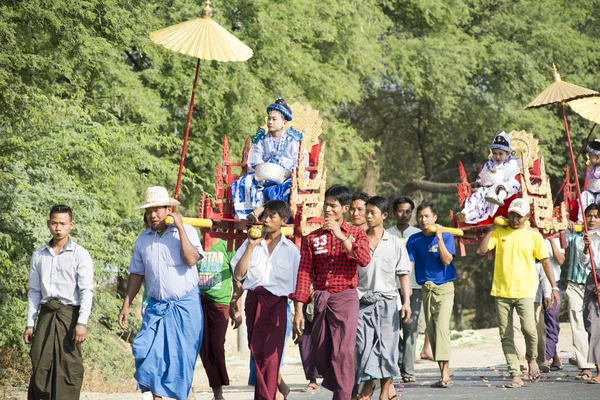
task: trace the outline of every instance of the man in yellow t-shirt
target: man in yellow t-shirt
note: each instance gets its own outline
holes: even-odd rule
[[[529,228],[527,224],[530,214],[530,205],[526,199],[515,199],[510,205],[508,211],[509,226],[505,228],[492,227],[479,243],[477,253],[484,256],[488,251],[495,249],[494,275],[491,293],[494,297],[502,346],[512,381],[504,387],[515,388],[523,386],[522,375],[515,347],[512,320],[513,310],[517,310],[526,342],[526,358],[528,363],[531,382],[539,381],[540,373],[536,360],[537,356],[537,335],[534,316],[534,300],[536,285],[536,276],[535,261],[540,260],[552,288],[552,300],[555,307],[560,307],[560,298],[548,252],[542,236],[537,230]]]

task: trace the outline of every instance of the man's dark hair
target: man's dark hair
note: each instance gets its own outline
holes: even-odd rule
[[[281,200],[269,200],[264,205],[264,209],[263,214],[268,210],[277,213],[282,219],[285,223],[289,219],[291,215],[291,211],[289,205],[285,201]]]
[[[430,208],[432,214],[437,215],[437,209],[434,203],[429,201],[423,201],[417,208],[417,214],[426,208]]]
[[[380,196],[372,196],[374,197],[370,197],[366,202],[366,205],[372,205],[380,209],[382,213],[387,213],[388,211],[389,205],[389,201],[387,198]]]
[[[58,213],[66,213],[68,214],[71,221],[72,221],[72,210],[69,206],[62,204],[58,204],[60,205],[53,205],[50,211],[49,217],[52,218],[52,215]]]
[[[328,188],[325,193],[325,198],[329,197],[333,198],[339,202],[341,206],[347,206],[351,205],[352,200],[353,196],[351,190],[346,186],[337,184]]]
[[[593,210],[600,211],[600,208],[597,203],[593,203],[586,207],[585,212],[585,214],[586,216],[588,212]]]
[[[367,200],[372,196],[370,196],[366,193],[362,191],[357,191],[359,192],[354,193],[352,197],[352,201],[359,200],[361,200],[367,202]]]
[[[406,204],[406,203],[410,204],[411,208],[411,210],[414,210],[415,206],[413,201],[408,197],[402,196],[400,196],[393,200],[392,207],[393,211],[395,212],[396,211],[398,206],[402,204]]]

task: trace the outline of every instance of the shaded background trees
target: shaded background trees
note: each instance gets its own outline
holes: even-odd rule
[[[523,106],[550,82],[550,66],[554,62],[565,80],[599,90],[600,12],[598,1],[419,0],[311,1],[222,0],[213,2],[215,18],[254,50],[255,56],[245,63],[204,62],[202,66],[181,195],[184,212],[194,216],[201,192],[212,194],[213,170],[220,157],[222,137],[226,134],[238,155],[246,138],[264,121],[265,108],[279,93],[290,100],[310,103],[324,115],[329,183],[342,183],[390,196],[399,192],[436,201],[444,223],[448,209],[458,209],[457,197],[446,185],[457,181],[457,160],[461,160],[473,176],[487,154],[487,144],[500,130],[525,129],[538,136],[554,188],[559,186],[567,156],[562,127],[555,109],[523,111]],[[154,30],[199,16],[201,2],[191,0],[32,0],[25,2],[0,0],[0,291],[0,347],[25,351],[21,338],[25,315],[29,256],[48,239],[45,223],[50,205],[61,201],[73,205],[75,213],[75,239],[90,250],[97,265],[97,282],[107,282],[127,269],[133,241],[142,227],[141,215],[133,211],[148,184],[174,188],[195,60],[165,50],[151,43],[147,35]],[[491,268],[486,260],[467,257],[456,262],[461,272],[456,320],[462,311],[488,302]],[[113,323],[120,303],[109,286],[98,285],[93,320],[110,332],[120,333]],[[571,124],[576,143],[586,136],[591,125],[572,115]],[[489,309],[482,306],[475,311],[475,327],[490,323]],[[109,347],[108,335],[96,340]]]

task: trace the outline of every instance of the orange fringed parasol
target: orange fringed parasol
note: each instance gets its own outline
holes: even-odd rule
[[[200,65],[200,60],[213,60],[222,62],[237,61],[245,61],[253,56],[253,51],[242,42],[212,19],[213,12],[210,7],[211,1],[206,0],[201,17],[153,32],[149,35],[152,41],[163,46],[167,49],[198,58],[189,109],[175,193],[174,199],[178,198],[190,127]]]
[[[579,177],[576,166],[576,161],[573,150],[568,124],[564,107],[564,103],[579,99],[582,99],[600,94],[596,91],[562,81],[554,64],[552,65],[553,74],[553,83],[543,91],[531,102],[524,109],[529,109],[538,108],[557,103],[562,113],[566,137],[569,148],[571,161],[571,165],[575,178],[576,187],[580,208],[583,203],[581,200],[581,191],[579,181]],[[595,263],[592,253],[592,249],[589,249],[590,262],[596,288],[598,286],[598,282],[596,274]],[[584,232],[588,233],[586,218],[583,218]],[[597,299],[600,307],[600,295]]]

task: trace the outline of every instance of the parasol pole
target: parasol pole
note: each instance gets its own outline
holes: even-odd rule
[[[184,163],[187,147],[188,139],[192,117],[198,78],[200,66],[200,58],[198,58],[195,72],[195,76],[193,86],[190,102],[186,127],[183,145],[176,186],[174,198],[177,200],[179,194]],[[172,209],[175,210],[176,206]]]
[[[578,174],[577,172],[575,158],[571,141],[566,114],[564,108],[564,104],[560,103],[559,106],[561,108],[567,141],[568,143],[573,172],[575,179],[577,194],[580,208],[582,206],[581,193]],[[593,274],[594,282],[596,289],[598,286],[598,282],[596,274],[595,264],[594,260],[591,246],[588,246],[589,258],[590,256],[591,273]],[[585,234],[588,234],[588,230],[587,221],[584,215],[582,219]],[[600,306],[600,296],[597,297],[599,308]]]
[[[575,159],[575,162],[577,162],[582,154],[584,150],[588,142],[589,144],[589,139],[591,136],[597,124],[595,122],[592,127],[588,136],[584,142],[583,146],[579,149],[578,153]],[[563,181],[558,191],[557,192],[555,200],[555,206],[557,201],[558,197],[562,192],[563,191],[566,184],[566,182],[568,178],[566,177]]]

